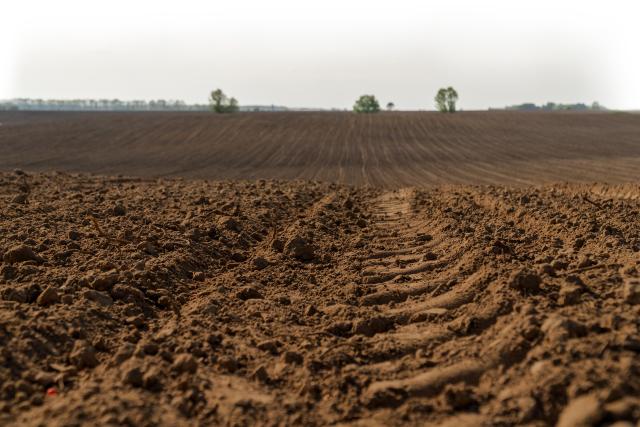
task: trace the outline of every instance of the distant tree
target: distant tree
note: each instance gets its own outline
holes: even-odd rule
[[[436,106],[440,112],[447,112],[452,113],[456,112],[456,103],[458,99],[458,94],[452,86],[447,88],[440,88],[435,98]]]
[[[375,113],[380,111],[380,106],[377,100],[374,95],[362,95],[356,102],[352,110],[357,113]]]
[[[441,88],[437,93],[436,97],[435,98],[436,105],[439,111],[442,112],[447,112],[447,91],[445,88]]]
[[[447,104],[449,113],[453,113],[456,112],[456,103],[458,99],[458,94],[455,90],[454,88],[450,87],[447,89],[448,95]]]
[[[238,101],[234,98],[228,98],[221,89],[217,89],[212,91],[209,99],[211,110],[217,113],[231,113],[239,111]]]
[[[392,102],[388,102],[386,106],[386,109],[389,111],[391,111],[395,108],[395,104]]]
[[[239,104],[236,98],[233,97],[229,99],[229,102],[227,106],[227,112],[233,113],[239,111]]]
[[[209,100],[211,105],[212,110],[216,112],[222,112],[223,103],[225,102],[226,98],[226,96],[221,89],[217,89],[211,92]]]

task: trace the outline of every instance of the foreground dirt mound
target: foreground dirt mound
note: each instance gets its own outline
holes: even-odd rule
[[[640,189],[636,186],[560,186],[520,189],[460,186],[388,191],[305,182],[221,182],[129,179],[57,174],[17,173],[0,175],[0,424],[7,425],[426,425],[595,425],[640,419],[640,336],[637,319],[640,312]]]

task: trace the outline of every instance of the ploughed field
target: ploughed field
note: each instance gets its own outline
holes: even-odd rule
[[[636,185],[574,184],[506,187],[465,185],[388,189],[303,181],[210,181],[167,178],[151,179],[17,171],[0,175],[0,425],[350,425],[354,426],[445,425],[603,425],[640,419],[640,264],[640,188]],[[202,165],[191,173],[217,177],[258,175],[329,178],[336,172],[347,181],[394,185],[415,179],[460,181],[591,177],[598,173],[616,180],[630,177],[635,159],[630,138],[638,120],[624,115],[533,115],[526,131],[512,133],[523,126],[519,115],[384,115],[374,118],[333,114],[300,116],[301,124],[286,124],[297,115],[244,115],[221,117],[185,115],[78,115],[67,121],[43,115],[36,124],[2,124],[2,163],[15,168],[24,144],[24,166],[131,171],[152,175],[184,173],[188,165]],[[342,125],[309,127],[304,120]],[[296,126],[301,134],[281,133],[286,126]],[[551,150],[553,140],[562,142],[564,149]],[[458,139],[441,135],[465,131]],[[520,143],[533,150],[527,157]]]
[[[0,169],[57,170],[142,176],[177,176],[211,179],[303,179],[391,187],[453,183],[483,184],[507,183],[516,185],[563,181],[594,182],[621,182],[637,179],[640,166],[640,115],[623,113],[558,113],[464,112],[451,115],[421,112],[404,112],[363,115],[342,112],[310,113],[248,113],[228,115],[201,113],[5,113],[0,113]]]

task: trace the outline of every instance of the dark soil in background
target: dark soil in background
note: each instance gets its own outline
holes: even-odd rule
[[[309,179],[358,185],[364,184],[384,187],[421,186],[451,183],[524,185],[563,181],[582,182],[621,182],[637,180],[640,167],[640,114],[620,113],[564,113],[464,112],[451,115],[425,112],[401,112],[364,115],[342,112],[310,113],[247,113],[228,115],[201,113],[141,113],[3,112],[0,117],[0,170],[10,171],[16,168],[45,171],[57,170],[152,177],[167,176],[213,179]]]

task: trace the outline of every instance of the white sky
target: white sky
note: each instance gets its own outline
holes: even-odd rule
[[[544,0],[525,2],[510,0],[325,0],[313,2],[300,0],[246,0],[165,2],[157,0],[0,0],[0,99],[18,97],[65,98],[176,99],[204,103],[210,90],[219,87],[245,104],[275,104],[316,107],[350,107],[357,96],[372,92],[384,103],[391,100],[401,109],[433,108],[433,97],[439,87],[453,85],[459,91],[461,108],[471,109],[525,102],[599,102],[611,108],[640,108],[640,1]]]

